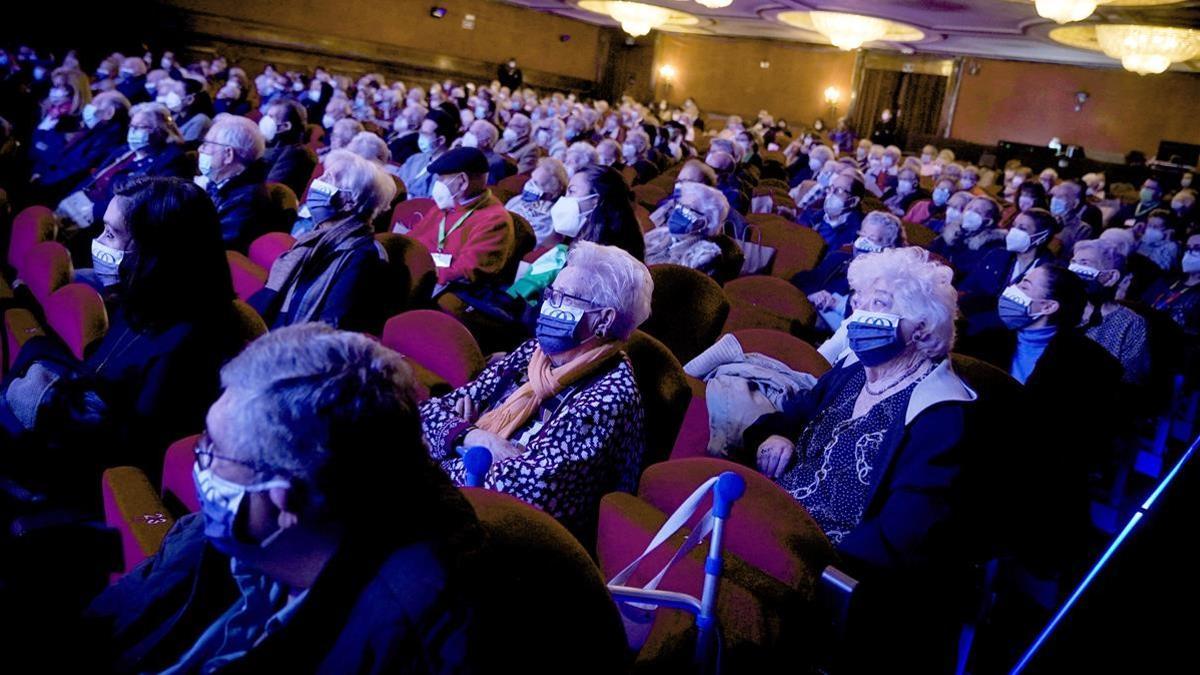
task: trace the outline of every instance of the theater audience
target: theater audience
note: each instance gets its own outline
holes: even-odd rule
[[[829,250],[835,250],[853,242],[857,237],[864,213],[863,209],[864,185],[858,176],[851,172],[847,171],[835,175],[832,179],[818,220],[811,220],[804,223],[814,229],[827,243]]]
[[[422,123],[428,111],[423,105],[410,105],[403,109],[393,122],[393,131],[387,140],[394,161],[402,165],[412,156],[420,152],[419,141],[419,134]]]
[[[904,221],[920,224],[927,225],[934,220],[944,223],[949,202],[956,189],[956,180],[946,175],[936,181],[933,191],[928,199],[919,198],[911,201],[911,205],[903,215]]]
[[[192,471],[202,510],[178,521],[155,556],[97,598],[87,612],[97,638],[114,660],[110,667],[128,671],[193,672],[239,669],[334,670],[416,672],[470,670],[476,653],[467,640],[476,636],[478,594],[469,593],[481,531],[471,507],[422,452],[412,373],[402,358],[367,338],[314,323],[279,330],[255,342],[220,372],[224,393],[209,409]]]
[[[1172,271],[1176,266],[1179,259],[1179,244],[1173,240],[1175,232],[1172,213],[1165,209],[1156,209],[1147,214],[1143,223],[1135,224],[1135,233],[1140,232],[1140,237],[1136,251],[1140,255],[1148,259],[1165,272]]]
[[[345,150],[332,151],[325,159],[325,172],[310,185],[305,205],[316,226],[314,230],[298,237],[293,246],[276,260],[271,268],[264,288],[250,298],[250,302],[271,328],[312,321],[321,321],[338,328],[371,332],[379,331],[389,307],[382,281],[384,263],[373,237],[372,221],[393,200],[395,185],[390,176],[366,160]]]
[[[916,202],[931,198],[928,192],[919,187],[919,175],[913,167],[904,167],[897,174],[897,180],[894,186],[885,191],[882,196],[883,202],[886,208],[899,217],[903,217]]]
[[[1083,200],[1083,189],[1080,184],[1073,181],[1065,181],[1058,184],[1049,192],[1050,196],[1049,210],[1058,221],[1058,231],[1055,237],[1059,243],[1061,253],[1060,259],[1068,260],[1076,242],[1093,238],[1099,235],[1102,225],[1102,217],[1099,209]]]
[[[1186,242],[1187,246],[1181,259],[1180,274],[1172,276],[1154,285],[1145,295],[1153,308],[1164,312],[1193,340],[1200,336],[1200,233],[1190,235]]]
[[[537,246],[542,247],[556,243],[556,233],[552,224],[551,209],[567,188],[568,176],[565,168],[559,160],[547,157],[540,160],[528,181],[524,184],[521,194],[512,197],[504,206],[507,210],[523,217],[530,223],[537,238]]]
[[[302,105],[291,99],[281,98],[266,106],[265,113],[258,123],[267,145],[263,160],[267,168],[267,182],[283,183],[297,196],[303,195],[317,163],[317,156],[306,144],[307,113]]]
[[[265,232],[270,224],[272,205],[264,179],[263,167],[260,161],[265,151],[265,142],[258,126],[246,118],[221,113],[213,122],[199,147],[198,158],[198,170],[206,191],[217,208],[222,230],[222,236],[227,249],[245,252],[252,241]]]
[[[509,493],[546,511],[586,541],[593,537],[600,497],[614,490],[632,490],[638,477],[645,441],[642,399],[631,366],[621,350],[624,342],[649,315],[653,282],[646,267],[621,249],[581,241],[572,248],[566,264],[546,293],[537,324],[536,337],[485,370],[470,384],[420,405],[424,434],[432,458],[460,485],[466,477],[458,447],[483,446],[491,452],[494,462],[484,481],[485,487]]]
[[[485,156],[476,148],[457,148],[439,156],[427,169],[432,179],[431,195],[438,207],[414,226],[409,236],[424,244],[434,256],[439,290],[451,284],[472,285],[492,282],[509,261],[515,250],[515,235],[513,220],[502,204],[487,187],[488,164]]]
[[[4,383],[0,404],[7,448],[43,448],[36,453],[6,452],[4,463],[70,503],[92,507],[101,469],[129,463],[155,474],[166,445],[200,426],[205,409],[217,395],[217,369],[241,348],[242,342],[232,303],[234,297],[215,210],[201,188],[176,178],[138,178],[124,184],[109,203],[105,220],[113,224],[111,242],[124,248],[116,266],[105,272],[117,275],[116,302],[110,306],[109,329],[80,362],[52,337],[34,337],[26,343]],[[68,454],[46,450],[57,447]]]
[[[856,239],[847,252],[846,247],[827,252],[815,270],[797,273],[790,282],[803,291],[818,313],[818,328],[827,334],[836,331],[849,311],[851,293],[847,276],[850,264],[859,257],[904,245],[904,230],[899,218],[885,211],[873,211],[864,216]]]
[[[1125,262],[1111,242],[1103,240],[1085,240],[1076,244],[1069,269],[1085,282],[1088,303],[1084,310],[1082,319],[1086,335],[1103,347],[1121,363],[1124,372],[1123,381],[1133,384],[1143,384],[1150,365],[1148,342],[1149,326],[1145,319],[1136,312],[1116,302],[1116,293],[1124,279]]]
[[[678,186],[679,196],[666,219],[666,223],[651,230],[645,234],[645,259],[647,264],[671,263],[685,266],[712,275],[721,261],[722,249],[713,239],[722,233],[729,210],[728,202],[719,190],[697,182],[685,182]]]
[[[665,226],[680,196],[680,190],[685,183],[696,183],[710,187],[715,187],[717,179],[715,171],[710,167],[702,162],[693,159],[686,162],[678,172],[672,194],[666,199],[660,202],[658,206],[650,215],[650,220],[657,226]]]
[[[517,169],[516,163],[507,159],[494,149],[499,137],[499,132],[493,124],[485,119],[477,119],[468,126],[468,131],[461,137],[461,147],[477,147],[485,156],[488,162],[488,185],[494,185],[505,178],[515,174]]]
[[[1029,180],[1021,183],[1016,189],[1015,198],[1002,212],[998,228],[1008,229],[1017,215],[1033,208],[1048,210],[1049,206],[1046,193],[1041,183],[1037,181]]]
[[[204,90],[204,82],[189,77],[181,80],[164,78],[159,81],[156,93],[156,101],[166,106],[170,111],[184,141],[193,146],[202,139],[212,122],[211,100]]]
[[[962,457],[957,456],[966,431],[967,408],[978,396],[957,377],[948,358],[954,341],[956,298],[948,267],[927,260],[924,250],[902,247],[860,257],[849,266],[849,284],[859,299],[857,312],[846,321],[849,348],[809,393],[787,402],[782,412],[762,417],[745,432],[745,447],[756,450],[754,464],[803,504],[843,556],[869,568],[896,569],[950,554],[935,549],[931,535],[947,518]]]
[[[56,203],[66,196],[66,192],[81,182],[110,155],[126,144],[127,129],[130,121],[130,102],[122,95],[114,90],[97,94],[82,110],[83,131],[64,145],[60,152],[34,165],[30,181],[38,201],[46,203]]]
[[[958,287],[960,294],[960,310],[967,320],[966,335],[972,336],[986,330],[999,329],[1001,325],[996,309],[1001,293],[1009,286],[1017,283],[1033,268],[1054,263],[1054,257],[1048,248],[1056,226],[1054,217],[1046,210],[1034,208],[1018,215],[1005,235],[1004,247],[989,247],[972,267],[964,271],[962,280]]]
[[[531,173],[535,167],[537,161],[543,154],[532,137],[533,122],[524,113],[517,113],[512,115],[503,133],[501,141],[496,147],[497,152],[507,156],[517,163],[517,174]]]
[[[650,139],[646,133],[640,129],[633,129],[627,133],[621,149],[625,166],[634,168],[635,174],[631,185],[639,185],[648,182],[658,176],[660,171],[652,157]]]
[[[1005,246],[1007,231],[997,227],[1000,210],[996,202],[989,198],[979,197],[971,200],[963,210],[961,224],[956,227],[948,224],[942,229],[940,237],[929,247],[930,251],[937,254],[950,263],[959,279],[972,270],[991,249]]]

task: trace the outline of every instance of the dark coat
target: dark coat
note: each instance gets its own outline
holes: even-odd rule
[[[304,194],[318,161],[316,154],[308,147],[299,143],[269,146],[262,160],[267,168],[266,182],[277,182],[288,186],[298,196]]]
[[[103,215],[117,187],[124,181],[130,178],[141,176],[191,178],[195,173],[195,163],[187,155],[184,147],[179,144],[168,144],[159,153],[149,156],[143,161],[130,163],[117,172],[104,189],[92,190],[94,176],[86,180],[80,187],[87,191],[93,203],[93,224],[102,223]],[[97,174],[129,152],[128,145],[122,144],[98,165]]]
[[[68,190],[88,177],[90,173],[103,167],[103,161],[126,143],[126,124],[109,120],[101,123],[94,128],[85,131],[65,146],[60,154],[53,156],[33,169],[39,177],[37,184],[42,190],[46,202],[56,202],[65,197]]]
[[[207,191],[217,208],[222,230],[222,236],[227,249],[245,252],[254,239],[268,231],[273,208],[264,180],[264,167],[257,163],[249,167],[220,186],[210,185]]]

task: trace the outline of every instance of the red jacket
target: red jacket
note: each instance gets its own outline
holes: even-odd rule
[[[515,252],[515,237],[513,220],[501,202],[494,197],[490,191],[486,191],[473,202],[456,206],[448,211],[433,210],[414,226],[409,235],[423,244],[434,254],[441,252],[452,255],[449,267],[437,267],[438,284],[459,280],[475,282],[500,273]],[[439,225],[445,216],[446,239],[442,247],[438,247]],[[458,228],[450,230],[468,210],[470,214]]]

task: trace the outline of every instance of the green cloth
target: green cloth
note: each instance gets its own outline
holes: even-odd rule
[[[542,293],[554,280],[565,265],[568,251],[568,246],[564,244],[559,244],[547,251],[535,261],[531,265],[525,275],[520,278],[507,290],[507,294],[513,298],[522,299],[531,305],[536,305]]]

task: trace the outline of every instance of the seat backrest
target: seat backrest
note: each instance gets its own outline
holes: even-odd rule
[[[429,304],[436,281],[436,268],[430,253],[422,243],[407,236],[393,233],[381,233],[375,235],[375,239],[384,249],[388,257],[389,276],[388,281],[392,288],[400,289],[401,303],[397,310],[420,308]]]
[[[733,306],[725,330],[736,330],[746,328],[773,328],[792,333],[815,323],[815,311],[803,292],[788,282],[773,276],[753,275],[738,278],[726,284],[724,291]]]
[[[35,205],[23,209],[13,220],[7,256],[8,264],[17,271],[19,276],[26,256],[33,247],[40,243],[54,240],[57,232],[58,222],[51,210],[45,206]]]
[[[637,221],[643,232],[648,232],[656,227],[653,221],[650,217],[650,212],[641,204],[639,203],[634,205],[634,211]]]
[[[289,234],[281,232],[269,232],[255,239],[250,245],[248,252],[250,260],[265,270],[269,270],[277,258],[291,248],[295,242],[295,238]]]
[[[647,446],[642,466],[666,459],[674,445],[692,396],[686,376],[678,359],[660,342],[649,334],[636,330],[626,344],[625,351],[630,360],[643,402]]]
[[[64,341],[75,357],[81,360],[85,359],[88,347],[104,336],[108,328],[108,316],[103,300],[97,291],[90,286],[80,283],[70,283],[50,294],[43,306],[47,325]]]
[[[760,353],[778,360],[784,363],[794,370],[810,374],[818,378],[830,369],[831,365],[812,345],[790,334],[776,330],[751,328],[732,331],[745,353]]]
[[[512,256],[506,263],[500,275],[500,280],[506,283],[510,283],[515,280],[516,274],[522,260],[528,254],[537,246],[537,239],[536,234],[528,220],[519,214],[513,212],[509,212],[514,224],[514,252]]]
[[[636,202],[648,209],[656,208],[659,203],[668,197],[670,193],[656,186],[649,183],[636,186],[632,189]]]
[[[729,313],[730,304],[723,290],[713,279],[698,271],[684,266],[671,264],[658,264],[649,267],[654,282],[651,317],[641,326],[642,330],[663,342],[680,361],[685,363],[713,344],[720,334]]]
[[[439,311],[419,309],[405,312],[392,317],[385,324],[382,336],[382,344],[411,359],[445,380],[453,387],[460,387],[474,379],[485,365],[484,357],[475,340],[466,327],[450,316]]]
[[[266,186],[271,205],[271,212],[266,218],[266,229],[279,232],[290,231],[298,216],[299,204],[298,198],[292,189],[283,183],[275,182],[267,182]]]
[[[44,305],[49,295],[71,281],[73,269],[69,252],[63,245],[53,241],[47,241],[34,245],[25,256],[21,277],[38,303]]]
[[[263,288],[268,278],[268,271],[253,262],[245,255],[235,251],[226,251],[227,260],[230,269],[232,284],[236,294],[239,299],[246,301],[255,293]]]
[[[524,185],[530,179],[531,175],[530,173],[509,176],[497,182],[493,190],[494,193],[502,192],[510,198],[514,195],[520,194],[523,190]],[[507,202],[507,199],[502,199],[501,202]]]
[[[398,203],[393,210],[391,222],[393,232],[405,233],[414,227],[429,213],[437,209],[436,203],[432,199],[424,198],[412,198]]]
[[[161,485],[161,492],[164,502],[168,508],[173,510],[182,507],[183,511],[176,514],[181,516],[186,513],[199,511],[200,505],[192,475],[194,460],[194,448],[200,438],[198,434],[183,438],[171,444],[164,455]]]
[[[925,225],[907,221],[903,221],[903,225],[907,242],[909,246],[928,247],[937,238],[937,234],[931,229]]]
[[[739,276],[745,259],[742,249],[733,238],[723,234],[719,234],[709,239],[722,250],[713,268],[712,277],[718,284],[723,285]]]
[[[511,669],[550,673],[566,664],[577,664],[570,669],[588,673],[617,673],[626,671],[628,647],[622,621],[600,570],[582,546],[564,527],[547,514],[508,495],[480,488],[463,488],[463,494],[474,509],[485,534],[481,563],[492,581],[483,584],[483,597],[476,603],[480,625],[487,626],[481,652],[498,654],[497,672]],[[538,646],[535,660],[528,662],[529,655],[502,656],[531,635],[537,635]]]
[[[745,219],[762,235],[762,244],[776,249],[776,254],[771,270],[771,275],[784,279],[790,279],[799,272],[812,270],[816,267],[824,253],[826,245],[824,239],[812,229],[792,222],[783,217],[772,214],[748,214]]]

